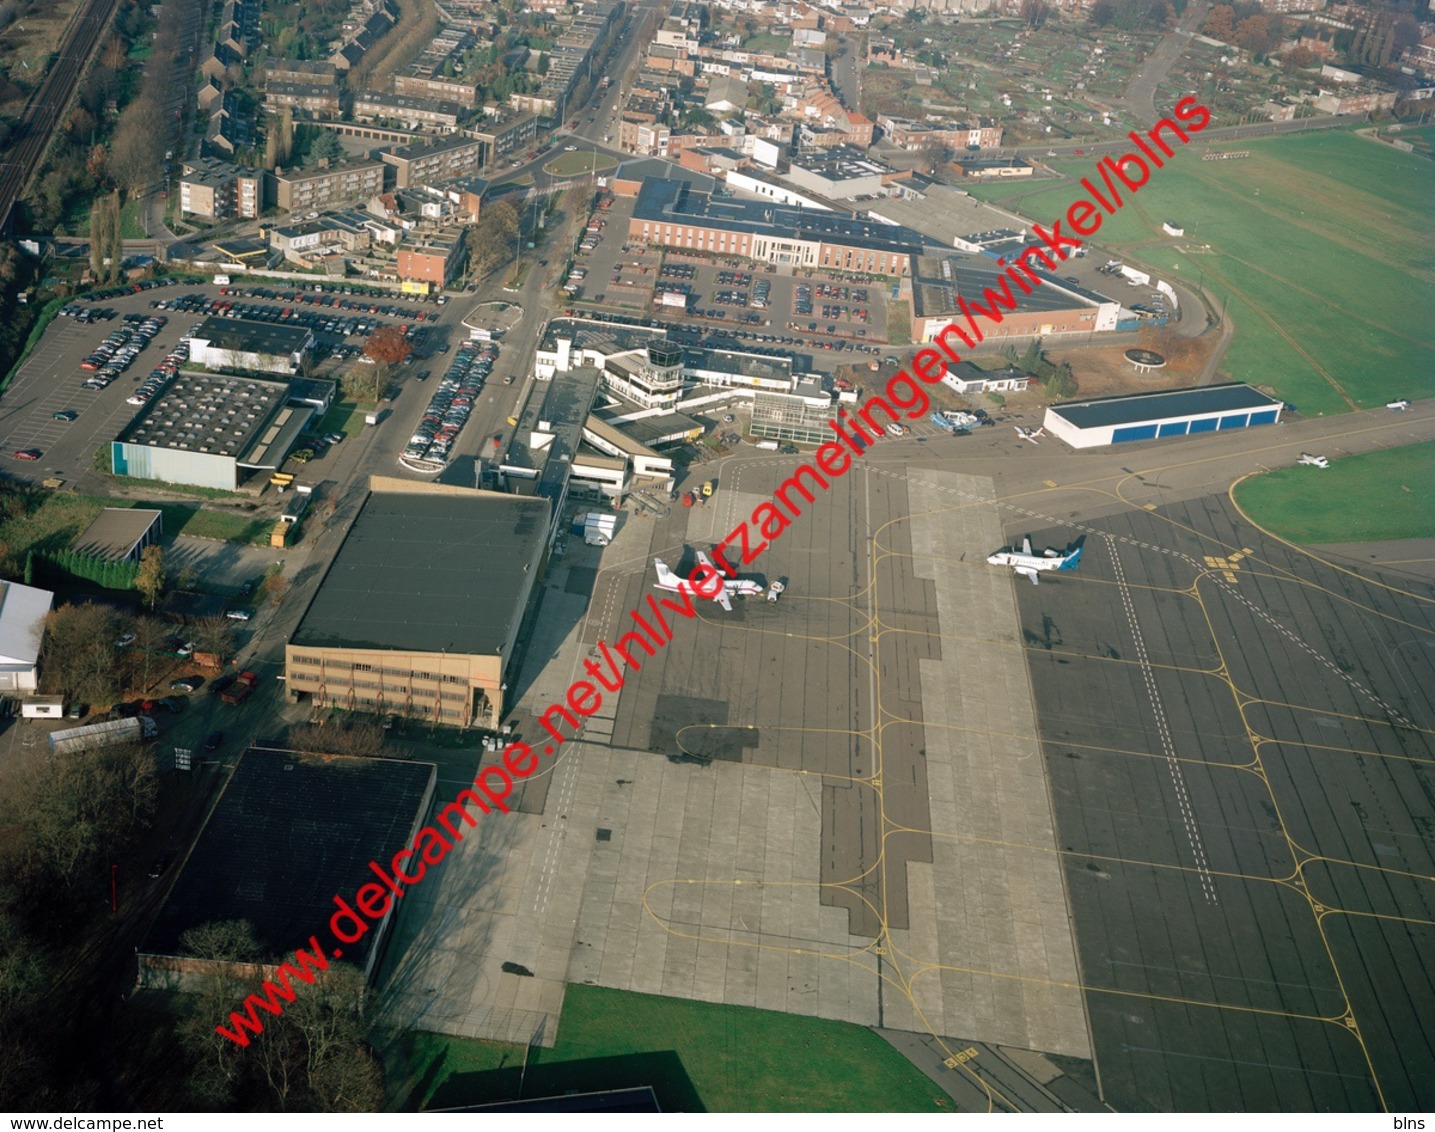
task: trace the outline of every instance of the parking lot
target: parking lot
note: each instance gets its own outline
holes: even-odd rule
[[[335,377],[335,365],[362,352],[364,330],[391,323],[410,326],[419,353],[442,347],[443,331],[434,332],[443,308],[415,296],[353,294],[331,284],[325,291],[183,285],[145,288],[106,289],[68,305],[72,313],[56,318],[6,391],[0,406],[0,459],[15,474],[72,481],[93,469],[97,449],[113,440],[143,406],[130,403],[138,387],[182,347],[182,339],[203,316],[216,315],[305,324],[316,330],[326,364],[319,376]],[[92,370],[83,367],[110,335],[154,316],[167,319],[106,387],[86,386],[114,356]],[[34,458],[16,459],[16,452],[34,453]],[[271,294],[273,302],[249,300]]]
[[[677,249],[646,248],[625,238],[633,201],[620,199],[594,215],[607,222],[595,232],[588,231],[574,261],[584,273],[571,313],[578,314],[620,310],[632,317],[647,317],[682,327],[669,333],[679,342],[783,354],[810,353],[809,362],[817,368],[869,363],[885,352],[889,280],[847,280],[835,274],[785,268],[777,271],[751,261]],[[665,292],[685,298],[685,307],[661,305],[656,297]]]

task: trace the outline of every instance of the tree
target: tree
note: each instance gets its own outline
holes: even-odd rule
[[[212,616],[200,619],[191,626],[192,638],[196,646],[196,652],[212,654],[224,660],[232,653],[234,641],[234,623],[224,616]]]
[[[243,984],[236,965],[254,963],[262,953],[250,921],[242,920],[207,922],[180,935],[181,953],[206,962],[194,1009],[179,1025],[179,1040],[194,1063],[195,1071],[187,1076],[187,1086],[198,1107],[226,1108],[244,1068],[237,1045],[215,1032],[216,1020],[224,1019],[242,998]]]
[[[156,663],[166,663],[159,658],[166,652],[165,645],[172,635],[172,630],[166,622],[151,616],[141,616],[135,621],[134,631],[136,639],[129,652],[136,670],[136,678],[141,694],[148,692]]]
[[[166,586],[166,579],[163,549],[157,545],[149,545],[142,553],[139,569],[135,578],[135,586],[145,598],[152,611]]]
[[[391,325],[382,327],[371,334],[364,347],[364,354],[373,359],[375,363],[391,366],[400,364],[409,357],[413,349],[412,344],[396,326]]]
[[[334,163],[343,160],[346,154],[336,134],[330,130],[320,130],[314,138],[301,164],[305,168],[315,167],[324,162]]]
[[[1021,0],[1020,11],[1020,17],[1027,26],[1034,29],[1041,27],[1051,11],[1045,0]]]
[[[113,702],[121,690],[120,674],[117,670],[115,642],[126,630],[124,621],[113,608],[97,604],[62,606],[45,617],[40,667],[44,683],[49,691],[62,694],[69,700],[92,704]]]
[[[119,186],[137,196],[151,183],[162,164],[165,133],[163,103],[147,92],[127,106],[121,114],[112,137],[110,155],[110,171]]]
[[[1230,5],[1218,5],[1211,10],[1203,26],[1204,33],[1213,38],[1229,44],[1235,41],[1235,11]]]
[[[946,141],[939,137],[933,137],[924,143],[920,152],[921,159],[929,173],[935,173],[951,161],[954,155],[953,147]]]
[[[272,604],[277,606],[281,603],[289,585],[287,577],[280,573],[274,573],[266,580],[265,587],[266,592]]]
[[[346,377],[346,391],[358,400],[377,403],[386,388],[395,366],[403,362],[412,352],[412,345],[397,327],[390,326],[374,331],[364,347],[364,357],[371,364],[359,366]]]
[[[57,755],[46,761],[45,772],[14,781],[6,801],[14,852],[19,859],[17,874],[28,907],[41,917],[36,924],[62,930],[70,916],[89,912],[88,898],[76,895],[79,883],[96,877],[104,858],[123,851],[147,828],[159,792],[155,761],[138,742],[104,747],[93,747]]]
[[[1291,73],[1312,66],[1318,59],[1314,51],[1303,46],[1298,46],[1286,51],[1281,58],[1281,65],[1284,70]]]
[[[1088,21],[1096,27],[1105,27],[1114,21],[1117,9],[1113,0],[1095,0],[1088,13]]]
[[[469,254],[470,264],[475,275],[482,276],[513,257],[520,229],[520,216],[512,201],[504,200],[482,209],[478,222],[468,230]]]
[[[288,745],[295,751],[324,755],[344,755],[356,757],[401,757],[398,750],[388,745],[386,733],[377,719],[364,716],[350,716],[341,721],[332,721],[323,726],[308,725],[291,729],[287,738]]]
[[[1235,43],[1243,50],[1256,54],[1262,53],[1274,45],[1269,22],[1264,15],[1253,15],[1241,20],[1234,29]]]

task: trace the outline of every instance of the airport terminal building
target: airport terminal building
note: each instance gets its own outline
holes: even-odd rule
[[[1103,398],[1050,406],[1042,422],[1046,431],[1078,449],[1250,427],[1278,423],[1283,403],[1242,382],[1223,385]]]

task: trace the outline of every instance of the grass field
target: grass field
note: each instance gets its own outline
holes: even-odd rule
[[[1342,130],[1245,142],[1251,158],[1203,163],[1193,148],[1172,161],[1104,225],[1096,239],[1101,248],[1201,284],[1208,295],[1227,307],[1238,329],[1223,367],[1230,377],[1271,389],[1312,416],[1374,406],[1393,398],[1435,395],[1435,372],[1429,364],[1435,340],[1435,265],[1429,228],[1435,196],[1435,165]],[[1083,193],[1074,179],[1009,205],[1035,220],[1052,221]],[[1094,159],[1056,163],[1060,171],[1076,177],[1090,172]],[[1184,238],[1166,237],[1159,228],[1164,219],[1184,224]],[[1011,196],[1007,185],[972,192],[985,200]]]
[[[107,507],[156,509],[162,511],[165,535],[183,534],[253,545],[267,545],[272,522],[216,511],[204,511],[194,504],[94,497],[61,492],[51,492],[45,496],[39,507],[30,515],[0,522],[0,541],[21,554],[24,550],[57,551],[69,547],[76,537]]]
[[[1326,470],[1296,465],[1243,481],[1235,493],[1238,504],[1260,525],[1295,543],[1352,542],[1435,537],[1435,442],[1335,459]]]
[[[617,161],[609,156],[602,154],[596,155],[596,162],[592,152],[565,152],[543,166],[544,172],[554,176],[574,176],[592,171],[602,172],[617,166]]]
[[[853,1024],[576,985],[567,988],[557,1047],[530,1050],[523,1080],[524,1098],[652,1084],[665,1111],[819,1111],[924,1112],[952,1111],[950,1099],[876,1034]],[[411,1107],[441,1108],[516,1097],[523,1047],[421,1034],[406,1035],[405,1063],[420,1085]]]
[[[348,438],[358,435],[364,429],[366,412],[355,402],[346,401],[334,404],[313,430],[321,435],[337,432]]]

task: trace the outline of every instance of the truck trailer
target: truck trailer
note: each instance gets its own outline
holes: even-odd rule
[[[154,738],[158,736],[158,727],[154,720],[148,717],[131,717],[52,732],[48,737],[52,754],[62,754]]]

